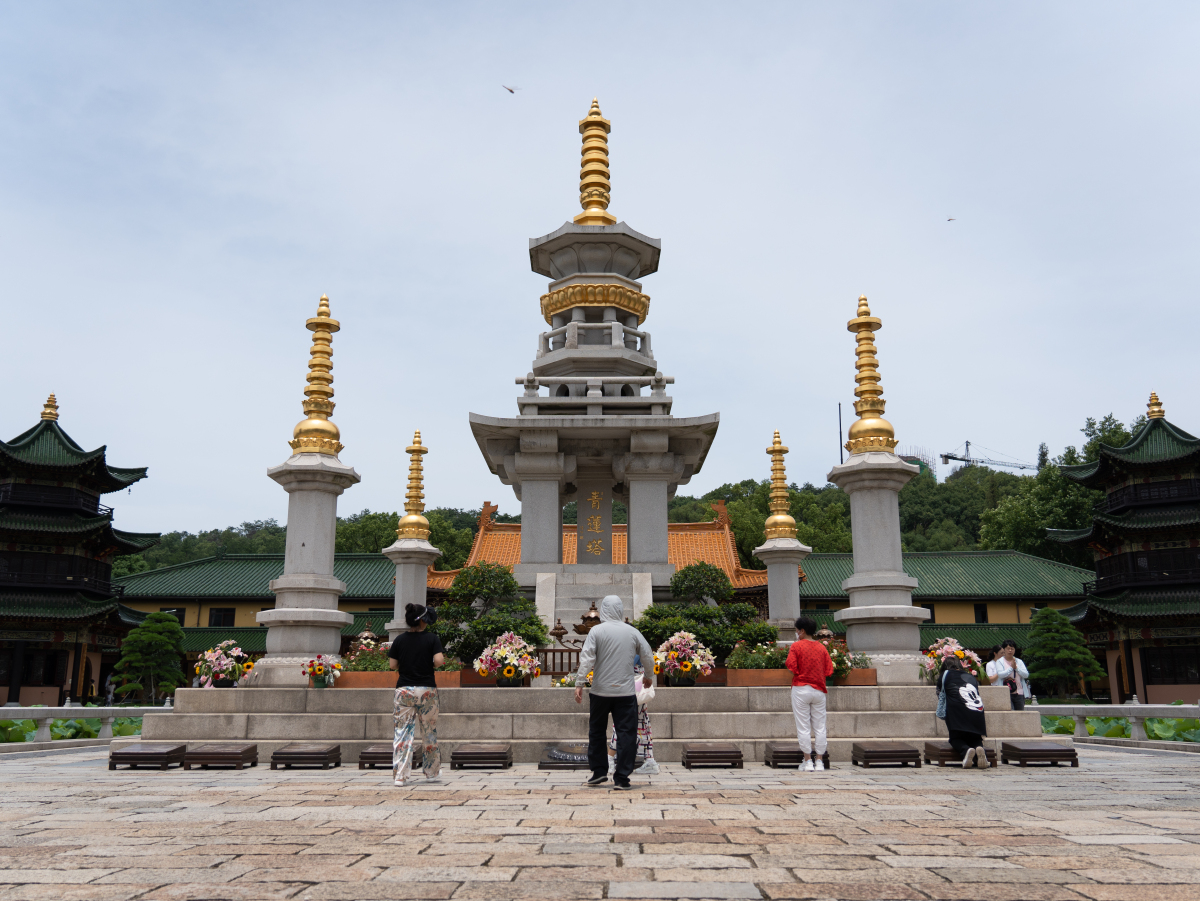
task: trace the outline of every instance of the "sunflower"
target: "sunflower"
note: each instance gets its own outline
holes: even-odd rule
[[[319,665],[315,667],[315,673],[318,675],[322,675],[324,672],[324,667]]]
[[[476,671],[480,677],[488,677],[488,672],[486,668],[482,667]]]
[[[656,663],[654,667],[654,673],[655,675],[659,675],[661,671],[661,669],[660,665]]]
[[[195,668],[195,673],[198,674],[200,673],[200,666],[198,663]]]
[[[243,666],[243,671],[249,671],[253,669],[254,665],[253,661],[247,661]]]
[[[679,665],[679,669],[683,672],[688,672],[692,669],[692,665],[690,661],[685,660]]]
[[[510,665],[504,668],[503,673],[503,677],[510,679],[514,677],[516,671],[514,666]]]
[[[336,663],[338,664],[334,664],[334,669],[339,670],[343,669],[340,663]]]
[[[536,677],[540,677],[542,673],[540,667],[534,670],[533,676],[536,678]]]

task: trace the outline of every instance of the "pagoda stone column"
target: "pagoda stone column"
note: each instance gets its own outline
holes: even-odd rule
[[[799,589],[802,560],[810,554],[812,549],[798,541],[795,520],[788,512],[790,508],[784,461],[788,448],[782,445],[779,432],[775,431],[772,445],[765,450],[772,460],[772,484],[769,505],[772,514],[765,523],[765,543],[754,550],[754,554],[768,565],[768,621],[781,629],[791,629],[800,614],[800,602]]]
[[[676,487],[684,478],[684,457],[668,452],[670,435],[664,430],[633,431],[630,436],[631,452],[614,458],[613,468],[616,479],[624,483],[628,506],[628,560],[630,564],[666,564],[668,560],[668,502]]]
[[[899,489],[919,472],[919,467],[904,462],[893,451],[897,443],[892,425],[881,417],[885,407],[872,333],[882,327],[880,319],[871,316],[866,296],[859,297],[858,316],[847,324],[857,337],[856,411],[861,417],[851,425],[846,446],[851,456],[847,462],[832,469],[827,478],[847,492],[850,497],[854,574],[841,584],[850,598],[850,607],[836,612],[835,619],[846,624],[848,649],[869,655],[881,684],[919,684],[920,624],[929,618],[929,611],[912,605],[912,591],[919,583],[903,571],[898,500]]]
[[[333,576],[338,495],[361,480],[357,473],[337,458],[342,447],[338,427],[328,418],[334,409],[332,381],[331,338],[341,325],[330,317],[328,298],[322,295],[316,317],[308,319],[305,326],[314,333],[303,409],[309,417],[296,426],[290,445],[294,454],[284,463],[267,471],[269,477],[281,485],[289,496],[284,574],[268,584],[276,599],[276,608],[260,612],[255,619],[268,628],[266,639],[267,655],[255,666],[254,686],[307,686],[307,678],[300,674],[300,665],[318,654],[336,658],[340,651],[342,628],[354,621],[351,615],[338,610],[338,600],[347,585]]]
[[[424,510],[422,469],[421,457],[429,451],[422,445],[420,431],[416,430],[413,444],[405,449],[410,456],[410,466],[405,508],[406,514],[398,523],[396,542],[381,552],[395,565],[395,596],[393,620],[385,624],[391,641],[408,630],[404,614],[408,603],[425,605],[427,596],[427,570],[443,554],[427,540],[430,533],[428,520],[422,515]]]
[[[562,564],[562,511],[567,483],[575,476],[575,457],[558,451],[558,432],[548,429],[527,429],[520,432],[519,451],[506,460],[521,504],[521,563]]]

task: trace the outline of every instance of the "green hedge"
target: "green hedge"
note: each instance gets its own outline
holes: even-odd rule
[[[97,718],[81,718],[79,719],[54,719],[51,724],[51,740],[81,739],[98,738],[102,722]],[[35,720],[14,720],[2,719],[0,723],[0,743],[7,743],[33,741],[37,726]],[[124,737],[141,734],[142,718],[120,717],[114,721],[113,730],[114,737]]]

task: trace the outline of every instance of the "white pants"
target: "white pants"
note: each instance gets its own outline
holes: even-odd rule
[[[810,686],[792,686],[791,695],[792,708],[795,720],[798,742],[801,753],[807,755],[812,753],[812,733],[815,733],[815,749],[818,756],[823,755],[827,749],[826,722],[826,694]]]

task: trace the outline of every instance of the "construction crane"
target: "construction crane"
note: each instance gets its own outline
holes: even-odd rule
[[[965,453],[961,456],[951,452],[941,454],[942,463],[947,466],[951,460],[961,461],[969,465],[976,465],[997,466],[1022,470],[1036,470],[1037,466],[1033,464],[1003,461],[979,457],[972,457],[971,452],[971,441],[965,441]]]

